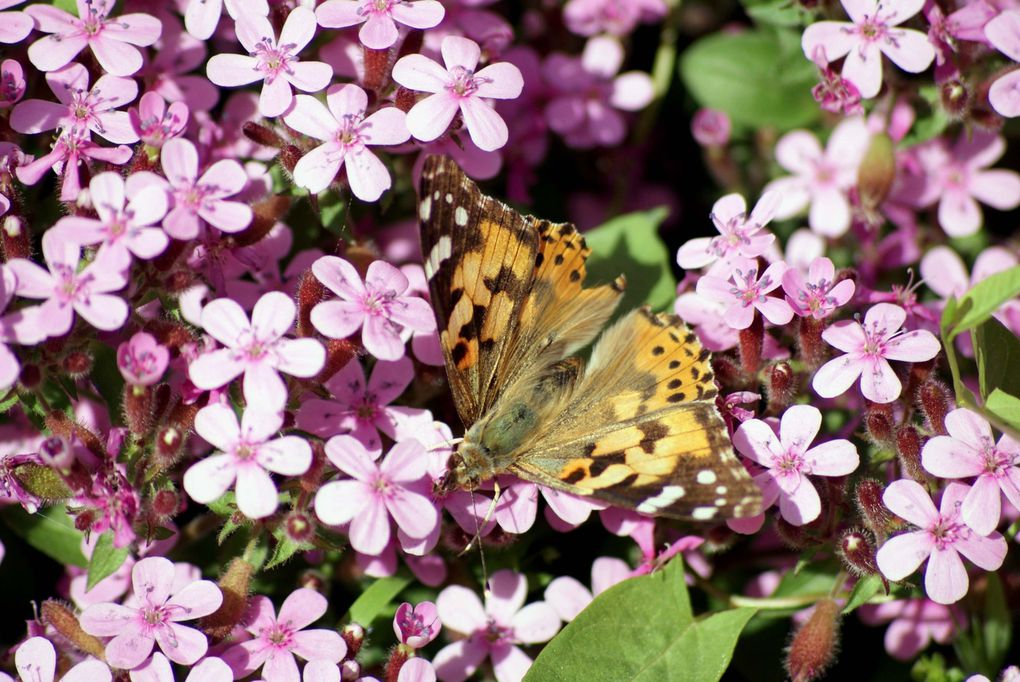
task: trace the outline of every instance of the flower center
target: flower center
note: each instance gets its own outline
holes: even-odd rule
[[[782,455],[777,458],[773,468],[784,474],[801,473],[810,473],[809,467],[799,451],[793,448],[788,448]]]
[[[267,80],[271,81],[277,77],[280,72],[291,73],[290,63],[294,61],[292,51],[293,46],[289,45],[276,46],[269,38],[263,37],[257,45],[253,54],[258,60],[256,69],[265,75]]]
[[[490,619],[485,629],[480,632],[481,636],[485,638],[490,644],[508,644],[513,642],[513,633],[511,628],[499,624]]]
[[[293,646],[293,630],[289,625],[277,623],[273,627],[261,629],[260,636],[272,646],[281,649],[291,649]]]
[[[887,27],[885,23],[874,17],[868,17],[862,23],[858,25],[858,32],[863,39],[868,42],[875,42],[887,36]]]
[[[151,604],[141,609],[141,617],[146,626],[150,628],[155,628],[164,625],[170,615],[163,606],[155,606]]]
[[[985,462],[985,472],[999,478],[1006,476],[1006,470],[1013,465],[1013,457],[1009,454],[997,448],[991,440],[986,437],[982,438],[983,444],[981,453]]]
[[[956,521],[956,517],[944,517],[940,513],[934,524],[929,530],[937,548],[941,551],[954,543],[966,533],[966,528]]]
[[[362,16],[375,15],[389,15],[393,5],[398,4],[399,0],[367,0],[358,10],[358,14]]]
[[[753,268],[745,272],[739,269],[735,270],[734,280],[736,280],[735,286],[730,289],[730,293],[742,302],[745,307],[749,306],[756,302],[763,302],[765,298],[763,290],[771,284],[771,278],[767,276],[762,277],[761,281],[756,281],[757,275],[757,270]]]
[[[258,453],[258,448],[256,443],[249,443],[245,441],[241,441],[235,448],[233,453],[236,458],[243,461],[254,458]]]
[[[475,78],[474,71],[467,69],[462,66],[455,66],[450,72],[453,77],[453,81],[447,85],[447,90],[458,97],[468,97],[472,95],[477,91],[479,84],[479,80]]]
[[[361,126],[363,118],[362,114],[345,114],[335,137],[337,144],[345,148],[349,148],[358,145],[362,144],[361,130]]]
[[[56,264],[52,269],[57,281],[56,290],[56,296],[61,303],[69,303],[75,301],[87,300],[90,293],[89,285],[91,278],[90,274],[80,278],[73,269],[64,264]]]
[[[374,292],[364,299],[363,303],[365,312],[374,316],[387,316],[392,302],[396,297],[396,292],[390,290],[383,292]]]

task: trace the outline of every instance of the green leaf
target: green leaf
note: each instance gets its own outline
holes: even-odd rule
[[[410,576],[398,575],[378,579],[364,591],[352,605],[348,613],[350,621],[366,627],[389,605],[404,588],[412,582]]]
[[[789,29],[770,31],[760,29],[738,33],[714,33],[697,41],[683,53],[680,65],[681,79],[699,105],[723,110],[735,123],[753,127],[770,126],[785,130],[806,126],[819,118],[820,110],[810,91],[817,81],[816,67],[803,55],[799,39],[793,40],[797,32]]]
[[[835,563],[817,562],[817,563],[804,567],[799,571],[787,571],[783,576],[771,597],[785,597],[811,595],[827,596],[831,590],[838,574],[838,568]]]
[[[341,234],[343,230],[344,222],[349,204],[349,199],[345,199],[343,195],[333,190],[329,190],[319,195],[318,201],[322,224],[331,232],[335,234]]]
[[[1012,636],[1012,620],[1011,615],[1004,592],[1001,579],[998,574],[993,572],[988,574],[982,630],[988,669],[992,671],[999,671],[1006,662],[1006,657],[1010,648]]]
[[[4,414],[9,411],[12,407],[20,402],[19,395],[15,392],[12,391],[7,397],[0,402],[0,414]]]
[[[116,572],[125,561],[129,553],[128,547],[116,548],[113,543],[113,534],[110,530],[99,537],[93,550],[88,566],[86,591],[90,590],[97,585],[100,581]]]
[[[294,541],[284,533],[273,533],[276,540],[271,556],[262,570],[269,570],[284,563],[300,551],[305,551],[315,548],[309,543],[300,543]]]
[[[990,276],[972,288],[961,297],[952,311],[948,326],[951,338],[964,331],[970,330],[983,323],[1004,303],[1020,295],[1020,265]],[[950,314],[950,305],[943,311],[942,328],[947,330],[947,314]]]
[[[63,506],[45,507],[35,514],[29,514],[19,506],[11,506],[0,512],[0,516],[10,528],[30,545],[59,562],[84,568],[88,563],[80,548],[83,534],[74,528],[73,521],[67,514]]]
[[[658,227],[667,214],[666,209],[660,208],[649,211],[633,213],[615,218],[599,227],[585,233],[585,240],[593,252],[587,263],[587,282],[594,284],[611,282],[622,273],[627,277],[626,291],[617,310],[621,314],[646,303],[657,311],[669,307],[676,298],[676,282],[670,267],[671,254],[658,235]]]
[[[995,318],[990,318],[972,330],[975,358],[978,368],[980,394],[984,399],[997,388],[1013,396],[1020,396],[1020,372],[1015,371],[1020,365],[1020,339]]]
[[[117,364],[116,348],[108,344],[96,342],[92,346],[92,352],[94,360],[91,377],[96,388],[108,407],[110,416],[115,419],[120,419],[122,414],[122,401],[124,381]]]
[[[591,682],[593,671],[598,671],[597,679],[620,681],[641,681],[676,680],[713,682],[721,677],[728,667],[738,636],[756,611],[752,609],[726,610],[698,620],[693,617],[684,577],[682,561],[674,559],[661,571],[623,581],[601,594],[544,648],[525,677],[526,682],[549,680]]]
[[[1003,426],[1010,428],[1015,432],[1020,432],[1020,398],[1006,393],[1000,389],[996,388],[987,398],[984,406],[986,411],[990,413],[1001,422]]]
[[[78,14],[75,0],[53,0],[52,5],[57,8],[63,10],[74,16]]]
[[[765,24],[782,27],[802,26],[810,16],[795,0],[743,0],[742,3],[748,16],[752,18],[757,24]]]
[[[858,579],[851,591],[850,595],[845,606],[842,611],[843,615],[848,615],[857,608],[865,604],[882,589],[883,585],[881,577],[875,573],[862,578]]]

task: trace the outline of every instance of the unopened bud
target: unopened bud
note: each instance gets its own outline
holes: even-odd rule
[[[292,174],[295,166],[303,156],[302,150],[294,145],[285,145],[281,151],[279,157],[280,163],[287,172]]]
[[[298,317],[297,330],[298,336],[304,337],[313,336],[314,328],[311,322],[310,315],[312,308],[324,299],[326,294],[326,289],[309,268],[302,276],[298,288],[297,300],[298,306]]]
[[[373,49],[365,47],[363,51],[364,55],[364,78],[363,82],[366,90],[379,92],[388,83],[390,69],[390,49]]]
[[[251,224],[244,230],[233,235],[234,243],[238,246],[249,246],[257,243],[267,236],[281,218],[285,216],[291,205],[290,199],[285,195],[274,194],[257,203],[252,207],[254,216]]]
[[[81,627],[77,617],[72,610],[57,600],[50,599],[43,602],[40,615],[43,622],[51,627],[65,640],[82,652],[105,662],[105,646],[98,638],[85,632]]]
[[[946,435],[945,419],[951,407],[951,399],[947,386],[937,379],[929,377],[919,388],[917,393],[919,405],[926,418],[928,429],[936,435]]]
[[[18,258],[29,258],[31,254],[31,247],[28,232],[25,228],[25,221],[19,216],[9,214],[3,218],[1,235],[4,257],[8,261]]]
[[[798,340],[802,359],[807,369],[812,370],[820,366],[827,357],[826,345],[822,338],[822,332],[825,327],[825,321],[809,316],[799,318],[798,333]]]
[[[180,451],[183,443],[183,435],[179,429],[173,426],[169,426],[161,429],[156,438],[155,443],[155,451],[159,458],[165,462],[170,462],[174,460]]]
[[[254,121],[247,121],[242,126],[242,132],[248,139],[260,145],[276,149],[280,149],[286,144],[282,137],[273,130],[264,125],[258,123]]]
[[[63,371],[75,379],[81,378],[87,375],[91,371],[93,363],[92,357],[85,352],[75,351],[65,356],[61,363]]]
[[[884,133],[877,133],[872,136],[866,153],[858,169],[857,180],[857,189],[862,206],[867,210],[875,210],[883,203],[891,188],[896,176],[896,165],[894,145],[890,137]]]
[[[785,361],[779,361],[769,367],[767,374],[768,411],[772,414],[779,414],[788,406],[793,398],[796,388],[796,376],[790,364]]]
[[[391,649],[389,657],[384,668],[384,677],[387,682],[391,680],[395,682],[398,678],[401,667],[407,662],[411,650],[407,647],[403,646],[398,646]]]
[[[165,519],[177,513],[180,507],[180,497],[174,490],[164,489],[156,493],[152,501],[152,510],[156,515]]]
[[[299,512],[293,512],[286,517],[284,527],[288,538],[296,543],[302,544],[310,542],[313,538],[315,533],[315,523],[309,515]]]
[[[90,533],[97,520],[95,512],[89,509],[74,514],[73,522],[75,529],[85,534]]]
[[[859,576],[873,575],[878,571],[875,559],[875,548],[868,534],[859,528],[846,530],[840,539],[838,551],[845,564],[849,570]]]
[[[347,659],[354,659],[358,654],[362,646],[366,634],[363,626],[356,623],[351,623],[344,626],[340,633],[347,646]]]
[[[701,108],[692,117],[691,128],[692,135],[701,147],[712,148],[722,147],[729,143],[732,126],[728,116],[724,111],[708,108]]]
[[[340,667],[341,671],[341,680],[345,682],[352,682],[361,678],[361,671],[360,664],[355,660],[344,660]]]
[[[749,375],[754,376],[757,372],[761,362],[764,339],[764,323],[760,314],[755,314],[751,326],[739,331],[739,354],[743,371]]]
[[[911,425],[906,425],[899,428],[896,433],[896,448],[903,473],[917,481],[922,482],[926,479],[921,464],[921,457],[922,441],[920,435],[915,427]]]
[[[348,339],[329,339],[326,343],[326,361],[322,370],[315,380],[318,383],[324,383],[347,365],[357,353],[357,345]]]
[[[223,598],[220,609],[202,619],[201,627],[204,632],[214,639],[222,639],[228,636],[244,615],[246,611],[252,576],[254,569],[248,562],[241,558],[235,558],[230,563],[218,582]]]
[[[42,379],[42,372],[37,364],[27,363],[22,366],[18,381],[27,389],[32,390],[38,387]]]
[[[329,581],[320,570],[309,569],[302,572],[299,577],[297,583],[300,587],[313,590],[317,592],[323,592],[329,588]],[[307,555],[312,553],[305,553]]]
[[[711,360],[713,371],[719,384],[723,386],[734,386],[740,384],[741,373],[739,367],[734,360],[725,355],[715,354]]]
[[[855,490],[855,502],[862,518],[869,529],[874,533],[877,538],[884,538],[894,525],[894,519],[883,502],[884,487],[882,483],[875,479],[865,478],[858,481]]]
[[[864,425],[868,436],[873,443],[882,446],[891,447],[893,443],[894,423],[894,418],[890,404],[869,403],[864,415]]]
[[[791,549],[798,550],[804,549],[815,542],[808,534],[804,526],[795,526],[781,517],[776,520],[774,527],[777,534],[780,540]]]
[[[966,86],[960,79],[952,79],[942,83],[939,87],[939,93],[942,107],[951,118],[958,120],[962,119],[968,108],[970,101],[970,96]]]
[[[818,679],[831,663],[835,660],[839,644],[840,608],[834,600],[824,599],[818,602],[810,618],[794,635],[786,656],[786,668],[792,682],[807,682]]]
[[[400,111],[408,112],[417,102],[417,98],[416,93],[401,86],[397,88],[394,100],[394,104]]]

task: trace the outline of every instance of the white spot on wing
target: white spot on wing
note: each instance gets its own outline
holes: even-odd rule
[[[429,280],[437,272],[442,262],[450,258],[451,254],[452,243],[451,238],[447,235],[443,235],[439,240],[432,248],[425,262],[424,267],[426,276]]]
[[[710,485],[716,482],[717,478],[716,474],[712,471],[707,469],[698,472],[696,479],[699,484],[706,485]]]
[[[448,193],[445,195],[445,199],[448,204],[452,204],[453,200],[453,196],[452,193]]]
[[[708,520],[714,517],[717,513],[717,509],[714,507],[696,507],[692,513],[692,518],[696,520]]]
[[[426,197],[421,200],[419,207],[419,216],[422,221],[428,220],[431,214],[431,209],[432,201],[431,197]]]
[[[686,494],[683,486],[672,485],[665,486],[659,494],[644,501],[635,509],[639,512],[652,514],[668,506],[680,499]]]
[[[462,227],[467,225],[468,219],[468,213],[466,209],[462,206],[458,206],[455,210],[454,219],[455,217],[455,224]]]

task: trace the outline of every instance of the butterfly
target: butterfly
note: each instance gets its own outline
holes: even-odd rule
[[[600,334],[587,362],[575,353],[591,343],[611,318],[624,290],[625,278],[585,289],[585,264],[591,250],[575,227],[524,215],[482,192],[449,157],[430,156],[421,175],[418,209],[424,267],[436,313],[449,383],[465,432],[437,492],[472,490],[497,475],[510,474],[549,488],[648,514],[703,521],[760,514],[761,493],[732,451],[727,428],[715,406],[716,390],[708,351],[678,317],[641,308],[626,314]]]

